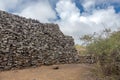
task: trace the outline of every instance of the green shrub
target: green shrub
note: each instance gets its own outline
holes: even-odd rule
[[[111,29],[105,29],[101,34],[97,35],[98,34],[90,35],[86,35],[81,38],[81,39],[85,41],[85,42],[88,41],[86,45],[85,44],[87,51],[87,53],[90,54],[94,55],[96,57],[97,63],[96,63],[98,75],[100,74],[100,77],[103,77],[103,80],[106,79],[104,80],[120,80],[120,31],[116,31],[111,33],[110,30]],[[109,76],[109,79],[108,78]]]

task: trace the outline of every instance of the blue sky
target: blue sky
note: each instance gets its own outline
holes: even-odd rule
[[[90,34],[95,32],[99,32],[98,33],[104,29],[105,28],[110,28],[113,30],[115,30],[119,28],[120,26],[120,0],[0,0],[0,10],[2,10],[15,14],[29,18],[37,19],[38,20],[41,22],[46,23],[57,23],[59,26],[62,32],[67,35],[73,36],[74,40],[75,38],[75,43],[80,43],[79,36],[86,34]]]

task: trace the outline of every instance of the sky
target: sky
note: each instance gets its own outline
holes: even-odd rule
[[[0,0],[0,10],[2,10],[28,18],[36,19],[43,23],[53,23],[58,24],[61,31],[66,35],[72,36],[74,39],[76,44],[80,44],[81,42],[79,38],[81,36],[87,34],[91,34],[95,32],[99,32],[106,28],[110,28],[113,30],[120,28],[120,0]]]

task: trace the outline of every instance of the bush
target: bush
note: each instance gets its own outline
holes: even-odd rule
[[[111,33],[110,30],[111,29],[105,29],[101,34],[87,35],[87,39],[86,36],[86,35],[81,38],[83,40],[85,40],[85,42],[88,41],[86,45],[87,53],[90,54],[94,55],[96,58],[97,62],[96,64],[97,68],[97,72],[100,77],[103,77],[103,80],[105,79],[106,80],[120,80],[120,31],[116,31]]]

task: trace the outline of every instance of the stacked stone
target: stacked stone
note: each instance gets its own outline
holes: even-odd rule
[[[74,47],[74,43],[73,38],[69,36],[65,36],[59,29],[58,25],[56,24],[44,24],[39,22],[39,21],[31,19],[27,19],[23,17],[20,17],[16,15],[10,14],[6,12],[2,11],[0,11],[0,71],[4,70],[19,69],[30,67],[34,66],[35,67],[42,65],[62,64],[69,63],[76,63],[79,61],[79,57]]]

